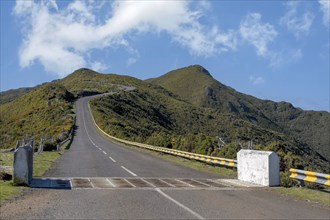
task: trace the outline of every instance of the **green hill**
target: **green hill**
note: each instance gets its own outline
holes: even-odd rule
[[[150,82],[159,85],[172,92],[178,95],[188,102],[197,106],[217,109],[224,113],[232,113],[243,119],[255,124],[258,126],[291,135],[305,143],[309,146],[317,151],[324,157],[330,160],[330,150],[329,146],[330,140],[330,116],[329,112],[306,111],[293,107],[290,103],[282,102],[274,102],[266,100],[261,100],[251,96],[240,93],[229,87],[222,84],[214,79],[206,69],[198,65],[194,65],[172,71],[158,78],[147,80]]]
[[[1,92],[0,93],[0,104],[3,104],[12,101],[25,94],[32,90],[34,88],[20,88],[18,89],[12,89],[7,91]]]
[[[325,172],[329,171],[329,161],[323,157],[308,144],[306,140],[297,136],[295,132],[301,134],[310,132],[304,125],[308,120],[315,129],[323,129],[329,113],[319,112],[307,112],[293,108],[289,103],[278,103],[260,100],[240,93],[214,80],[206,70],[199,66],[192,66],[169,73],[157,79],[143,81],[132,77],[113,74],[101,74],[88,69],[79,69],[63,79],[39,86],[12,101],[0,105],[0,132],[2,143],[0,148],[10,148],[25,134],[33,135],[37,140],[40,136],[48,134],[56,138],[63,129],[68,130],[72,125],[73,102],[78,97],[99,93],[116,92],[111,95],[97,98],[91,101],[91,108],[96,120],[100,127],[110,134],[120,138],[172,148],[205,154],[230,158],[235,158],[237,151],[242,147],[246,148],[248,141],[252,140],[255,149],[270,150],[276,151],[281,156],[281,170],[287,170],[291,167]],[[221,136],[226,143],[219,151],[216,136]],[[323,133],[312,136],[315,141],[324,137]],[[300,127],[303,130],[292,130],[292,126],[296,128]]]
[[[0,134],[1,142],[0,149],[14,148],[17,141],[22,139],[23,136],[27,136],[34,139],[38,143],[41,137],[52,139],[56,139],[63,131],[69,131],[73,124],[73,96],[62,86],[55,83],[47,83],[32,90],[10,102],[0,105]]]

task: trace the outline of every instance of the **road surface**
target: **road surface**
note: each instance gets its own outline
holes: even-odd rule
[[[222,176],[201,172],[172,163],[132,149],[116,145],[98,133],[92,122],[87,104],[91,97],[80,98],[76,103],[77,129],[71,148],[58,160],[47,174],[48,177],[70,180],[69,189],[28,189],[21,197],[2,204],[0,208],[0,219],[7,219],[143,219],[330,219],[330,207],[323,207],[315,204],[302,201],[296,201],[290,198],[282,197],[268,189],[224,184]]]

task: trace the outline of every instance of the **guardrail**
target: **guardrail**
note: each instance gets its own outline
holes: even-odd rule
[[[317,173],[315,172],[308,171],[296,169],[291,168],[289,171],[291,172],[290,178],[295,179],[300,181],[304,181],[308,182],[321,184],[326,186],[330,186],[330,174]]]
[[[119,142],[139,147],[152,150],[183,157],[200,161],[206,162],[211,164],[224,166],[233,167],[237,167],[237,160],[222,158],[217,157],[209,156],[193,153],[177,150],[166,148],[149,145],[130,141],[125,140],[117,138],[108,134],[99,127],[95,121],[94,117],[91,111],[91,109],[89,104],[88,102],[88,107],[94,124],[97,128],[99,130],[105,135],[110,138]]]
[[[73,116],[73,124],[69,132],[69,133],[68,137],[57,145],[57,150],[60,150],[61,146],[62,146],[68,141],[69,141],[69,145],[67,146],[70,146],[73,140],[74,131],[76,123],[76,116]]]

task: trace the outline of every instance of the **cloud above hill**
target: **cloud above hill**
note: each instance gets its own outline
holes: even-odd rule
[[[62,77],[76,69],[85,66],[89,67],[94,66],[102,70],[107,66],[99,61],[90,59],[88,53],[95,49],[124,48],[129,54],[133,49],[128,36],[137,36],[149,33],[156,34],[164,33],[168,34],[173,42],[186,49],[193,55],[207,57],[226,51],[235,49],[237,43],[234,31],[221,32],[216,25],[209,26],[201,23],[201,19],[209,7],[208,2],[201,2],[195,3],[183,1],[117,1],[113,2],[89,1],[75,1],[60,9],[55,0],[50,1],[17,1],[13,13],[22,20],[24,39],[19,51],[20,65],[23,68],[30,66],[36,61],[41,63],[46,71],[55,73]],[[108,7],[111,12],[103,20],[96,16],[103,7]],[[129,59],[136,62],[138,56]]]

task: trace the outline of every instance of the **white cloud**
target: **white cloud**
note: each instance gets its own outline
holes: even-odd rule
[[[62,77],[82,66],[89,67],[93,66],[102,69],[107,68],[104,64],[93,61],[86,54],[92,50],[97,49],[101,50],[107,48],[123,48],[130,54],[138,54],[132,46],[130,40],[132,36],[139,36],[146,33],[165,33],[169,35],[173,42],[188,50],[192,55],[208,57],[226,51],[236,49],[237,41],[235,31],[222,32],[216,26],[210,27],[201,23],[201,19],[209,7],[208,2],[200,2],[196,5],[203,5],[192,10],[194,2],[178,1],[116,1],[112,3],[112,12],[104,19],[100,19],[100,11],[103,6],[109,4],[97,4],[92,1],[75,1],[70,3],[64,8],[59,8],[54,0],[49,1],[17,1],[13,13],[18,16],[25,25],[23,30],[24,39],[19,52],[20,64],[22,68],[32,65],[36,61],[41,63],[47,71],[55,73]]]
[[[264,78],[259,76],[260,77],[256,77],[252,75],[249,76],[249,81],[254,85],[260,85],[265,83],[265,82]]]
[[[132,57],[128,59],[126,63],[127,63],[128,66],[135,64],[137,62],[137,58],[132,58]]]
[[[307,11],[306,10],[303,14],[299,15],[298,9],[300,2],[296,1],[286,2],[285,5],[287,10],[285,14],[280,20],[280,24],[284,26],[291,32],[295,35],[296,38],[299,38],[301,34],[303,34],[308,35],[309,33],[310,28],[313,22],[315,16],[311,12]]]
[[[97,61],[93,62],[91,62],[91,65],[90,63],[92,69],[96,71],[103,71],[107,69],[108,67],[108,66],[101,62]]]
[[[239,31],[242,38],[242,39],[255,47],[259,56],[266,57],[269,55],[268,46],[268,44],[274,40],[278,34],[275,29],[271,24],[267,23],[262,23],[261,20],[261,14],[257,13],[249,13],[245,18],[245,19],[241,21]]]
[[[330,1],[328,0],[319,0],[320,8],[321,12],[322,10],[323,16],[323,22],[325,26],[330,27]]]
[[[275,69],[276,68],[292,63],[299,61],[303,56],[301,49],[287,49],[285,50],[284,50],[276,52],[271,52],[269,53],[270,61],[270,66]]]

